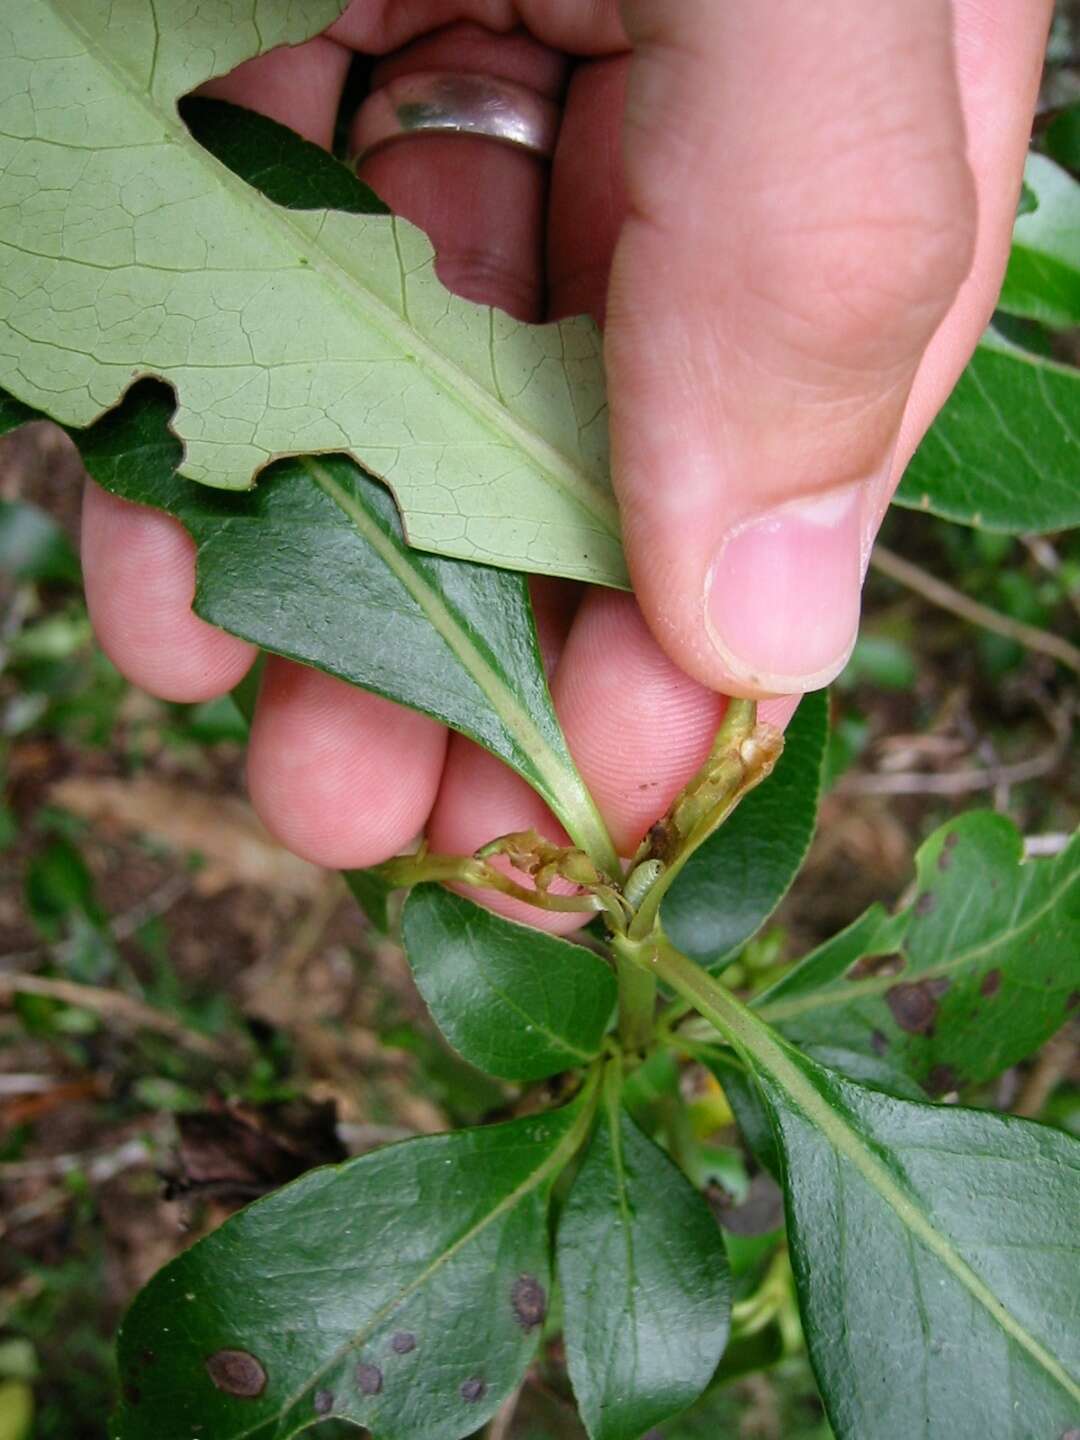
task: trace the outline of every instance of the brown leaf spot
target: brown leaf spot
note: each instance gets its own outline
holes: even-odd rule
[[[383,1383],[383,1374],[379,1367],[369,1363],[361,1362],[356,1365],[355,1375],[357,1386],[363,1395],[375,1395],[381,1391]]]
[[[1080,1428],[1072,1428],[1062,1433],[1060,1440],[1080,1440]]]
[[[925,1087],[928,1093],[935,1096],[944,1094],[957,1090],[961,1082],[953,1067],[943,1064],[938,1064],[933,1066],[929,1072],[925,1083]]]
[[[515,1317],[523,1329],[530,1330],[542,1323],[546,1315],[547,1299],[545,1290],[534,1276],[523,1274],[515,1281],[511,1294],[512,1305]]]
[[[917,897],[914,907],[915,914],[919,916],[923,916],[932,912],[936,905],[936,897],[932,891],[924,891]]]
[[[959,841],[959,836],[957,832],[950,832],[945,838],[937,860],[937,868],[943,872],[947,871],[952,862],[952,853]]]
[[[223,1349],[207,1357],[205,1364],[210,1377],[215,1386],[225,1393],[238,1398],[256,1398],[264,1392],[267,1382],[267,1373],[258,1359],[247,1351],[236,1349]]]
[[[980,994],[989,999],[998,993],[1002,980],[1002,971],[998,968],[993,968],[986,973],[980,985]]]
[[[847,973],[849,980],[859,980],[875,977],[891,977],[901,973],[906,963],[905,957],[897,951],[882,955],[866,955],[859,958],[849,969]]]
[[[1071,1011],[1080,1006],[1080,990],[1075,990],[1068,995],[1065,1004],[1066,1011]]]
[[[463,1399],[471,1403],[479,1402],[487,1392],[487,1384],[482,1378],[472,1377],[462,1382],[460,1389],[460,1393]]]
[[[395,1332],[391,1339],[390,1344],[392,1351],[396,1354],[403,1355],[409,1353],[415,1349],[417,1344],[415,1335],[410,1332],[401,1331]]]
[[[320,1416],[324,1416],[330,1413],[334,1406],[334,1394],[330,1390],[320,1389],[315,1392],[313,1399],[313,1408],[315,1413]]]
[[[885,1000],[897,1024],[908,1033],[929,1035],[932,1031],[938,1011],[938,999],[948,988],[950,983],[947,979],[936,978],[912,983],[901,983],[890,988],[885,994]]]
[[[137,1386],[130,1384],[126,1384],[123,1388],[124,1398],[131,1405],[136,1406],[141,1403],[142,1395],[141,1390]]]
[[[889,1043],[887,1037],[879,1029],[875,1029],[871,1032],[870,1039],[870,1046],[873,1052],[878,1056],[882,1056],[886,1053]]]

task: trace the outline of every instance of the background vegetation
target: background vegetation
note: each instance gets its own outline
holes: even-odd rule
[[[0,750],[6,782],[0,830],[0,1440],[103,1440],[115,1390],[111,1338],[127,1300],[166,1260],[245,1201],[314,1165],[400,1137],[508,1115],[513,1092],[452,1056],[428,1020],[398,948],[365,929],[339,878],[287,856],[263,834],[242,797],[242,723],[230,700],[190,707],[163,704],[126,685],[92,643],[76,558],[80,466],[59,431],[35,425],[0,442]],[[909,889],[915,846],[947,817],[979,804],[1010,814],[1042,854],[1053,852],[1080,820],[1080,762],[1071,741],[1080,697],[1077,668],[1038,640],[1077,634],[1080,611],[1080,534],[1014,541],[895,510],[868,586],[863,637],[833,693],[830,781],[811,858],[775,920],[724,978],[757,990],[877,899],[893,903]],[[678,1082],[694,1099],[689,1151],[726,1175],[715,1202],[753,1266],[772,1255],[775,1303],[746,1362],[771,1368],[732,1379],[660,1435],[823,1440],[829,1433],[802,1350],[774,1192],[764,1181],[747,1193],[748,1171],[723,1094],[705,1072],[687,1065]],[[1080,1043],[1076,1020],[1030,1060],[963,1100],[1032,1117],[1080,1134]],[[577,1438],[557,1337],[549,1341],[502,1433],[523,1440]],[[1043,126],[1080,98],[1080,19],[1063,6],[1051,41]],[[1000,616],[996,629],[970,623],[972,601]],[[660,1103],[643,1078],[639,1104]],[[950,588],[930,598],[928,575]],[[1076,337],[1057,337],[1077,361]]]

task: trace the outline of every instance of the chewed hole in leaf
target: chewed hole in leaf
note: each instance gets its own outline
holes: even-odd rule
[[[957,1091],[963,1082],[951,1066],[943,1064],[936,1064],[929,1070],[924,1087],[931,1096],[938,1096]]]
[[[860,957],[849,969],[846,976],[853,981],[881,977],[892,977],[900,974],[906,966],[906,958],[899,951],[881,955],[867,955]]]

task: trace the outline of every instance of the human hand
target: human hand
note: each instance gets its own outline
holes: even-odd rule
[[[622,853],[626,853],[703,760],[727,695],[793,695],[829,682],[851,649],[868,549],[901,470],[962,369],[990,314],[1004,267],[1050,9],[1046,0],[886,0],[875,6],[841,0],[822,10],[785,0],[743,6],[688,0],[685,4],[564,0],[358,0],[323,38],[251,62],[209,88],[327,144],[352,50],[382,55],[372,85],[411,70],[457,69],[501,75],[552,96],[568,89],[550,180],[545,162],[485,138],[403,139],[369,156],[360,173],[393,207],[429,232],[449,288],[533,321],[587,310],[605,322],[614,472],[636,597],[538,581],[534,597],[556,705],[572,751]],[[328,867],[369,866],[395,853],[425,827],[433,849],[466,854],[495,835],[534,826],[556,839],[561,832],[534,793],[487,754],[422,717],[311,670],[271,659],[252,731],[248,784],[266,824],[291,848]],[[87,488],[82,549],[91,615],[104,648],[131,679],[162,697],[191,702],[228,691],[253,661],[252,648],[193,617],[194,547],[169,518]],[[765,700],[764,715],[782,723],[795,701]],[[575,917],[543,917],[549,928],[573,928]]]

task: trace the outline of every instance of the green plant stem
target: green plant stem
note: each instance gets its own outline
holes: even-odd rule
[[[755,701],[731,699],[706,761],[673,804],[664,823],[673,831],[677,841],[677,851],[640,901],[628,933],[634,940],[642,940],[654,930],[663,898],[691,855],[708,839],[731,814],[745,794],[770,773],[782,749],[782,736],[771,727],[757,727],[757,707]]]
[[[656,977],[641,965],[635,955],[638,947],[628,942],[622,936],[614,935],[611,942],[616,961],[619,1011],[619,1038],[627,1053],[640,1053],[648,1047],[654,1035],[657,988]]]
[[[800,1082],[800,1089],[805,1082],[786,1053],[784,1045],[762,1021],[717,980],[679,951],[661,934],[655,934],[649,941],[635,947],[627,946],[623,949],[686,1000],[737,1052],[748,1064],[768,1071],[783,1084],[793,1076]]]
[[[784,1308],[792,1303],[794,1295],[794,1283],[787,1247],[781,1246],[772,1259],[760,1287],[750,1296],[732,1306],[732,1332],[735,1339],[747,1338],[765,1328]]]
[[[376,872],[390,887],[406,889],[427,882],[456,883],[476,888],[493,890],[545,911],[564,913],[596,914],[605,909],[604,902],[593,894],[577,895],[563,895],[519,885],[497,868],[480,859],[469,856],[431,854],[420,852],[415,855],[401,856],[376,868]]]

